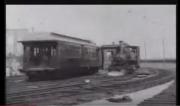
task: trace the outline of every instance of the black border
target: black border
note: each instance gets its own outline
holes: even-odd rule
[[[1,36],[0,41],[1,39],[0,44],[1,48],[0,51],[1,49],[0,57],[0,61],[1,59],[0,64],[0,85],[1,83],[0,88],[0,106],[3,104],[5,104],[5,63],[6,65],[5,58],[5,50],[6,52],[5,45],[5,27],[6,29],[5,22],[5,12],[4,8],[5,10],[5,5],[2,5],[0,11],[1,9],[1,14],[3,14],[1,17],[2,21],[0,25],[1,25],[1,29],[2,28],[0,32],[1,33],[0,38]]]
[[[179,44],[178,39],[179,39],[178,32],[178,4],[176,4],[176,104],[179,105],[180,105],[180,101],[178,100],[179,98],[179,78],[178,80],[179,76],[178,78],[179,74],[179,70],[178,72],[179,68],[179,56],[177,55],[179,55],[178,42]]]
[[[176,4],[178,0],[5,0],[5,3],[8,4]]]

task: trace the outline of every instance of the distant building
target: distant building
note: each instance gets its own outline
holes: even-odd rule
[[[18,70],[21,66],[22,68],[21,63],[22,62],[15,57],[17,56],[22,56],[23,52],[23,48],[21,43],[18,43],[19,40],[21,40],[29,33],[27,29],[6,29],[6,76],[10,76],[21,75],[21,74]]]
[[[23,54],[23,49],[21,44],[16,41],[22,40],[28,33],[29,33],[27,29],[6,29],[6,56],[10,55],[10,54],[12,55],[19,56]]]

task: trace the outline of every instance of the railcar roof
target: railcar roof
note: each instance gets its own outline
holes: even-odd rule
[[[104,45],[101,47],[119,47],[119,45]]]
[[[116,44],[117,45],[103,45],[102,48],[115,48],[120,46]],[[140,46],[136,46],[132,45],[134,46],[130,45],[126,45],[129,47],[135,47],[133,48],[138,47]]]
[[[40,41],[38,42],[43,41],[54,41],[56,42],[61,41],[65,41],[75,43],[84,44],[91,45],[95,45],[95,43],[94,43],[89,40],[82,39],[68,36],[66,35],[59,34],[50,32],[35,32],[27,34],[26,38],[25,36],[21,41],[18,42],[32,42],[37,41],[35,42]]]

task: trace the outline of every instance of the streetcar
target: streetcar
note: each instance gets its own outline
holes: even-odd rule
[[[42,33],[41,35],[39,34],[37,39],[32,37],[30,39],[26,40],[20,41],[23,45],[24,50],[23,63],[23,68],[19,70],[21,71],[19,72],[25,73],[28,77],[29,80],[49,77],[54,78],[60,77],[61,78],[72,77],[77,75],[92,74],[96,72],[97,72],[100,67],[98,55],[98,50],[99,50],[95,43],[91,42],[92,41],[77,38],[71,37],[65,35],[61,35],[56,33],[50,33],[48,34],[44,34],[46,35],[45,37]],[[40,38],[39,36],[43,35]]]

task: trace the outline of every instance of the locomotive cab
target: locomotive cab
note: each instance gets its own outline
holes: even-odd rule
[[[139,54],[139,48],[138,46],[134,46],[128,45],[128,44],[121,41],[120,40],[119,45],[115,44],[111,45],[105,45],[101,47],[102,51],[102,54],[105,54],[103,53],[108,51],[107,50],[111,52],[111,58],[108,60],[104,58],[107,56],[103,55],[102,57],[103,59],[102,66],[104,69],[108,69],[109,71],[114,70],[119,70],[119,71],[123,69],[127,70],[135,70],[140,67],[139,64],[140,57]],[[108,65],[106,64],[107,62],[105,61],[110,61]],[[132,72],[134,71],[130,71]]]
[[[128,61],[129,65],[133,65],[137,68],[140,68],[139,64],[140,62],[140,56],[138,55],[140,55],[139,51],[139,47],[137,46],[130,46],[126,47],[129,48],[129,54],[127,60],[128,58]]]

